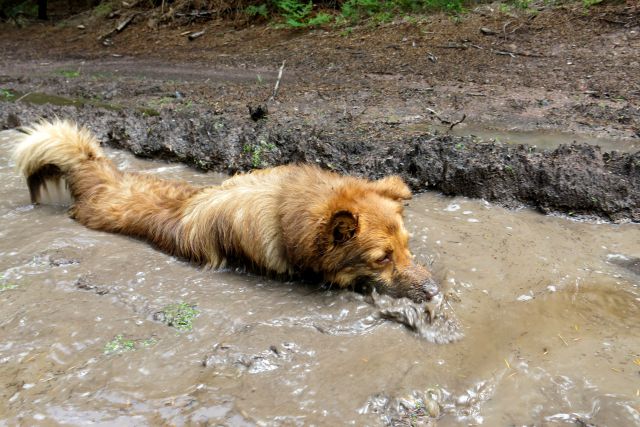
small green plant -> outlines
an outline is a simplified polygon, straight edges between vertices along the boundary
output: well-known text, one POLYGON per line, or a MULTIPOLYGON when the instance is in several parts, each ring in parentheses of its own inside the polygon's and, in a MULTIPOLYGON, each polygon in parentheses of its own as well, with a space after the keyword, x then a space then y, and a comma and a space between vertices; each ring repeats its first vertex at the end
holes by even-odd
POLYGON ((514 3, 514 5, 518 8, 523 9, 527 9, 530 7, 531 1, 532 0, 515 0, 514 3))
POLYGON ((274 3, 277 9, 284 20, 284 24, 283 26, 291 28, 304 28, 313 27, 325 24, 332 20, 332 16, 325 13, 318 13, 313 16, 313 1, 311 0, 307 3, 302 2, 299 0, 274 0, 274 3))
POLYGON ((98 4, 93 10, 93 15, 99 18, 103 18, 109 15, 113 10, 113 5, 108 1, 103 1, 98 4))
POLYGON ((403 21, 408 24, 413 25, 419 24, 418 23, 419 21, 417 17, 412 15, 406 15, 403 17, 403 21))
POLYGON ((15 94, 9 90, 7 89, 0 89, 0 100, 10 101, 14 99, 15 98, 15 94))
POLYGON ((76 70, 58 70, 58 74, 66 78, 76 78, 80 76, 80 71, 76 70))
POLYGON ((251 155, 251 163, 253 168, 257 168, 265 166, 262 157, 263 153, 268 150, 269 152, 277 148, 273 143, 267 143, 265 139, 261 139, 256 145, 247 145, 243 146, 243 152, 251 155))
POLYGON ((181 331, 191 331, 193 328, 193 321, 199 312, 196 307, 183 302, 168 305, 163 308, 159 317, 164 323, 181 331))
POLYGON ((157 110, 153 108, 148 108, 142 107, 138 109, 144 117, 155 117, 160 116, 160 112, 157 110))
POLYGON ((297 0, 275 0, 276 7, 277 7, 284 19, 287 26, 295 28, 306 27, 305 23, 312 11, 313 5, 312 0, 307 3, 303 3, 297 0))
POLYGON ((119 334, 105 345, 104 349, 104 353, 107 354, 121 353, 135 350, 135 343, 133 340, 125 339, 122 334, 119 334))
POLYGON ((394 15, 389 11, 384 11, 373 15, 372 20, 372 22, 376 25, 389 22, 392 21, 394 15))
POLYGON ((17 284, 13 283, 6 283, 2 282, 4 283, 0 283, 0 292, 3 292, 9 290, 15 289, 19 286, 17 284))
POLYGON ((8 18, 19 24, 25 23, 25 19, 35 18, 38 13, 38 3, 29 0, 21 1, 14 1, 0 0, 0 15, 4 15, 4 17, 8 18))
POLYGON ((267 19, 269 14, 268 11, 267 4, 263 3, 264 4, 256 5, 251 5, 246 8, 245 7, 244 13, 249 16, 252 17, 261 17, 265 19, 267 19))
POLYGON ((145 348, 151 347, 158 343, 158 341, 157 339, 152 337, 153 338, 144 339, 146 340, 141 341, 141 346, 145 348))
MULTIPOLYGON (((377 24, 390 21, 397 15, 415 13, 432 10, 441 10, 456 15, 464 11, 464 7, 466 0, 393 0, 389 1, 373 0, 348 0, 342 3, 340 12, 341 14, 337 22, 341 21, 353 23, 363 20, 370 19, 372 24, 377 24)), ((417 18, 408 15, 404 17, 405 22, 413 23, 417 23, 417 18)))
POLYGON ((341 14, 347 20, 351 22, 355 22, 372 16, 383 11, 383 8, 388 4, 377 0, 348 0, 342 5, 341 14))
POLYGON ((582 1, 584 8, 589 8, 595 5, 602 3, 603 0, 584 0, 582 1))
POLYGON ((106 344, 104 348, 104 354, 110 355, 108 354, 122 353, 130 351, 134 351, 140 348, 148 348, 154 346, 159 341, 153 337, 141 340, 125 339, 122 334, 119 334, 106 344))
POLYGON ((176 106, 175 110, 178 112, 188 111, 192 109, 194 106, 195 105, 193 101, 191 100, 189 100, 185 102, 176 106))
POLYGON ((511 6, 507 4, 503 3, 500 3, 498 7, 499 12, 503 14, 509 14, 511 11, 511 6))

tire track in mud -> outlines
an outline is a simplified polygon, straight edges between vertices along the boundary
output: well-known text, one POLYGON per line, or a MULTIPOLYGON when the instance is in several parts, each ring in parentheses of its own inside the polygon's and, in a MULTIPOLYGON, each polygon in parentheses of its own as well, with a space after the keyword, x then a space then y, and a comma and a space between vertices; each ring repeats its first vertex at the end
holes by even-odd
POLYGON ((92 129, 105 145, 129 150, 138 156, 184 162, 200 169, 234 173, 294 162, 310 162, 339 172, 375 178, 390 174, 400 174, 417 191, 436 190, 445 194, 481 198, 509 207, 528 205, 547 213, 556 212, 571 215, 593 216, 617 222, 640 222, 640 153, 602 152, 599 147, 585 144, 564 145, 552 150, 541 150, 525 145, 509 145, 496 142, 479 142, 470 137, 425 134, 421 136, 381 140, 367 135, 375 135, 375 128, 363 135, 355 133, 348 124, 336 123, 320 128, 294 122, 282 123, 273 118, 254 122, 245 117, 218 114, 206 109, 188 112, 163 111, 151 116, 139 111, 112 111, 91 106, 79 108, 64 106, 12 104, 5 103, 0 110, 0 125, 7 127, 18 123, 27 124, 40 118, 68 118, 92 129))

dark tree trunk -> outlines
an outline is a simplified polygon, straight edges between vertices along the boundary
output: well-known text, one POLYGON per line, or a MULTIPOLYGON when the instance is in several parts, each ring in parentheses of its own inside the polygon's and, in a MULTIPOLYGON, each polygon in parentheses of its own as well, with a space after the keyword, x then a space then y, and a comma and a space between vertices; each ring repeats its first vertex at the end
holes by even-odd
POLYGON ((47 0, 38 0, 38 19, 42 20, 46 20, 48 19, 47 14, 47 0))

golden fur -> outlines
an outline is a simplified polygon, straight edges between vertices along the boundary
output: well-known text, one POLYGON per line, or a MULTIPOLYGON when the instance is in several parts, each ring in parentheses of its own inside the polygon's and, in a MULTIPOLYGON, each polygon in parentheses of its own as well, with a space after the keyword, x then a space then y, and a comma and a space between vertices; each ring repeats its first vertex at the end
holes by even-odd
POLYGON ((404 227, 402 201, 411 198, 411 192, 401 178, 392 176, 375 181, 343 176, 308 165, 288 165, 232 177, 218 186, 198 187, 182 182, 163 180, 152 176, 120 171, 103 153, 95 137, 86 130, 64 121, 40 122, 26 130, 28 134, 15 150, 15 160, 18 168, 27 179, 33 203, 39 201, 41 188, 47 180, 65 178, 74 201, 70 215, 89 228, 124 234, 148 240, 166 252, 215 267, 240 263, 264 272, 289 275, 311 273, 320 274, 325 281, 343 287, 369 282, 380 291, 397 296, 407 296, 419 301, 429 298, 438 291, 428 271, 413 262, 408 247, 408 234, 404 227))

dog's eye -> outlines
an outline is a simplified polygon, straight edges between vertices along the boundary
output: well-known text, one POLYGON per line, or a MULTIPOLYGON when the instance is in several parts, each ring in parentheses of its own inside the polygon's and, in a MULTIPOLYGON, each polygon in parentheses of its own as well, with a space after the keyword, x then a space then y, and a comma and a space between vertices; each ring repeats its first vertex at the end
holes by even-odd
POLYGON ((391 252, 387 252, 385 255, 376 260, 376 263, 381 264, 386 264, 390 262, 391 262, 392 256, 391 258, 392 253, 391 252))

